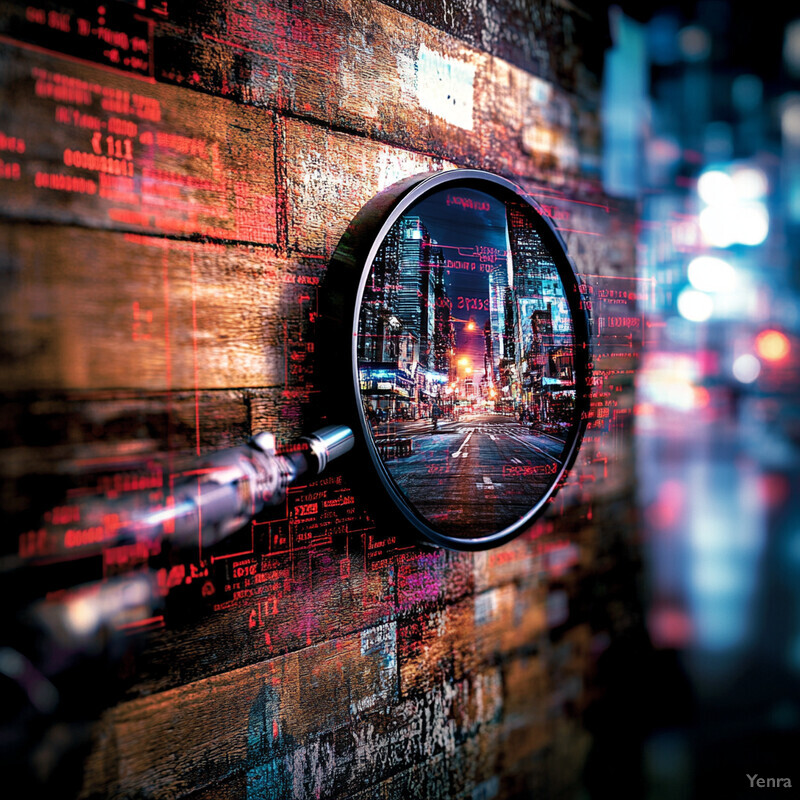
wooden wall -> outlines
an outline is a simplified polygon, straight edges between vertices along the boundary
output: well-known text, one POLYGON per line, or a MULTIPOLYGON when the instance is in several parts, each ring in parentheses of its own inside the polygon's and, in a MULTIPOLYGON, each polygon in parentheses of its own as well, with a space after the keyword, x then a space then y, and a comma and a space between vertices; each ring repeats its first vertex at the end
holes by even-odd
POLYGON ((338 389, 313 383, 315 312, 331 254, 351 218, 378 190, 409 174, 458 166, 476 166, 508 176, 529 190, 561 228, 593 304, 595 387, 592 418, 578 466, 543 521, 513 543, 489 553, 461 554, 424 548, 371 522, 366 501, 352 491, 344 466, 292 491, 285 505, 219 545, 168 556, 109 546, 96 566, 96 579, 155 562, 163 606, 133 632, 137 651, 109 678, 122 688, 99 712, 79 781, 84 798, 401 798, 574 796, 592 740, 583 716, 595 693, 595 660, 636 618, 629 581, 633 546, 633 378, 643 325, 638 309, 652 287, 634 277, 634 214, 627 204, 603 195, 600 184, 599 70, 607 24, 565 0, 381 2, 370 0, 201 0, 197 3, 31 4, 3 2, 0 28, 0 305, 3 552, 41 560, 66 558, 68 531, 85 522, 69 516, 81 497, 98 490, 114 497, 147 485, 162 503, 185 458, 241 442, 254 432, 272 430, 285 442, 309 430, 312 404, 338 389))

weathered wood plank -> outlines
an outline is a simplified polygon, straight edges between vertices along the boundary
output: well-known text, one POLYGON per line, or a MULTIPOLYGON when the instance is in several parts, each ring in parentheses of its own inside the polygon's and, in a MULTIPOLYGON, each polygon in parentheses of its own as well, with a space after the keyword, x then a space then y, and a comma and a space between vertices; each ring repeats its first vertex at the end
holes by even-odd
POLYGON ((180 242, 152 237, 93 232, 81 228, 0 226, 3 294, 6 311, 0 320, 5 356, 0 370, 6 391, 40 389, 137 389, 155 391, 274 386, 308 389, 307 362, 313 356, 306 347, 311 312, 315 306, 319 267, 276 258, 274 251, 265 248, 180 242), (288 356, 297 351, 300 361, 288 356))
POLYGON ((92 758, 83 792, 88 796, 99 790, 123 793, 146 781, 154 797, 182 797, 187 787, 200 788, 213 776, 271 797, 346 796, 368 782, 374 788, 357 791, 356 797, 395 797, 398 788, 420 786, 420 768, 429 767, 435 791, 429 796, 456 796, 499 781, 498 762, 505 751, 509 778, 516 769, 530 777, 530 761, 552 744, 555 731, 549 697, 553 690, 538 658, 511 659, 504 667, 474 670, 469 680, 437 682, 420 695, 399 702, 389 694, 392 712, 362 713, 363 692, 387 680, 384 645, 369 653, 373 638, 389 642, 378 628, 160 695, 123 704, 105 715, 100 734, 115 741, 116 759, 111 764, 92 758), (174 763, 168 744, 197 756, 174 763), (340 707, 339 715, 321 720, 320 709, 340 707), (328 704, 320 706, 318 688, 323 687, 328 704), (448 766, 441 772, 443 755, 448 766), (369 675, 376 668, 380 678, 369 675))
POLYGON ((482 725, 499 722, 502 711, 502 676, 497 668, 489 668, 458 683, 437 684, 423 697, 397 702, 395 626, 389 623, 250 667, 229 672, 161 694, 124 703, 105 715, 102 729, 115 743, 115 764, 103 763, 101 757, 89 761, 85 791, 88 795, 101 789, 122 795, 146 784, 154 797, 175 796, 246 766, 251 780, 276 781, 269 769, 259 777, 260 765, 295 751, 291 762, 298 766, 298 751, 308 752, 317 740, 324 756, 317 756, 318 774, 290 776, 295 787, 312 777, 323 790, 335 784, 358 788, 440 752, 452 752, 459 743, 475 735, 482 725), (338 744, 324 738, 326 733, 337 733, 338 744), (395 714, 385 715, 386 705, 394 706, 395 714), (172 755, 180 750, 181 758, 177 762, 172 755))
POLYGON ((539 637, 546 631, 543 601, 544 593, 535 580, 523 585, 507 584, 467 598, 459 603, 431 609, 427 614, 416 614, 399 622, 397 632, 401 691, 403 695, 424 692, 441 680, 460 680, 494 662, 507 658, 516 651, 536 648, 539 637))
POLYGON ((42 220, 179 236, 195 235, 265 244, 277 243, 276 195, 274 157, 274 119, 269 112, 175 87, 148 83, 119 74, 73 63, 6 43, 0 51, 0 131, 23 145, 7 160, 18 172, 3 183, 0 206, 1 215, 26 220, 42 220))
POLYGON ((384 144, 323 129, 317 126, 287 118, 283 126, 287 188, 288 246, 301 252, 318 253, 329 259, 350 221, 365 203, 381 190, 408 176, 454 166, 451 162, 397 149, 384 144))
POLYGON ((417 0, 385 0, 386 4, 459 38, 477 48, 504 59, 539 77, 556 82, 578 94, 587 93, 596 88, 596 80, 601 71, 603 53, 610 42, 604 7, 591 3, 560 0, 501 0, 488 4, 467 0, 448 0, 436 5, 417 0))

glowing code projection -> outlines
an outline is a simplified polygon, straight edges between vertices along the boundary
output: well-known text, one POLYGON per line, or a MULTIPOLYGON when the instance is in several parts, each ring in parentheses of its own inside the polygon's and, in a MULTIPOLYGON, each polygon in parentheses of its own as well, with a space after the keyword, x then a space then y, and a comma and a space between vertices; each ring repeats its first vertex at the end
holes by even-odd
POLYGON ((144 79, 59 60, 37 53, 26 53, 24 62, 19 57, 25 46, 13 46, 0 51, 2 109, 0 113, 0 134, 6 146, 0 166, 0 179, 9 172, 0 201, 0 212, 28 218, 174 236, 200 234, 210 238, 274 244, 277 236, 272 131, 257 112, 198 94, 186 96, 172 87, 153 84, 144 79), (13 106, 18 98, 24 98, 24 108, 13 106))
POLYGON ((575 435, 577 399, 576 340, 572 312, 553 252, 532 223, 533 209, 520 201, 504 201, 477 189, 460 187, 456 195, 445 188, 428 194, 403 212, 388 232, 374 256, 361 301, 356 348, 361 399, 374 444, 392 481, 418 515, 443 535, 477 539, 518 524, 546 496, 565 465, 575 435))

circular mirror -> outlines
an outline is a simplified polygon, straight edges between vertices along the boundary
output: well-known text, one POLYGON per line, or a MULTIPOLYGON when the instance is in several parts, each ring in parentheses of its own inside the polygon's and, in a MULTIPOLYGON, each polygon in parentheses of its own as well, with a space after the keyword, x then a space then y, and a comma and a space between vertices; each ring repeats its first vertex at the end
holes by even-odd
POLYGON ((454 170, 408 181, 380 196, 356 220, 340 246, 339 258, 361 272, 350 327, 352 379, 360 429, 382 493, 409 523, 430 542, 458 549, 480 549, 504 542, 527 527, 550 499, 577 453, 588 405, 588 326, 574 272, 559 234, 520 189, 502 178, 474 170, 454 170))

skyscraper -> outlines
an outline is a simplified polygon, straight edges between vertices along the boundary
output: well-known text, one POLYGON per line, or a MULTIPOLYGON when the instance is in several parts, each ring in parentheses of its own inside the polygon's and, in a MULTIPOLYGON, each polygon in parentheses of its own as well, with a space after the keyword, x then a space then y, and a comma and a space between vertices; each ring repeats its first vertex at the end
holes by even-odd
POLYGON ((436 248, 427 229, 418 216, 402 217, 394 227, 398 230, 399 238, 395 246, 396 259, 398 266, 398 282, 396 312, 403 325, 418 335, 420 364, 427 367, 433 359, 433 345, 435 326, 435 281, 432 272, 443 260, 440 248, 436 248))

